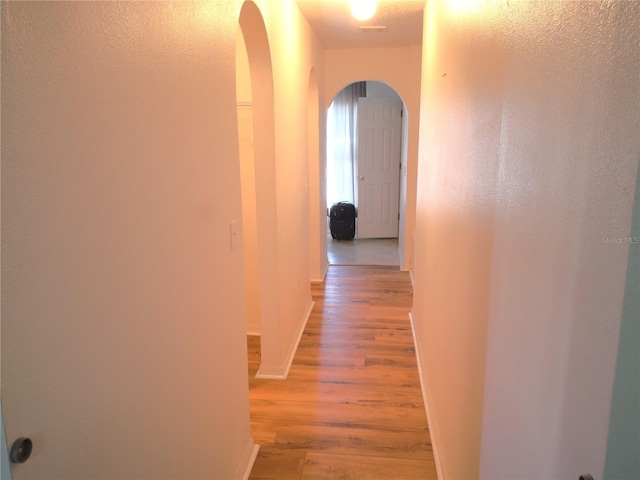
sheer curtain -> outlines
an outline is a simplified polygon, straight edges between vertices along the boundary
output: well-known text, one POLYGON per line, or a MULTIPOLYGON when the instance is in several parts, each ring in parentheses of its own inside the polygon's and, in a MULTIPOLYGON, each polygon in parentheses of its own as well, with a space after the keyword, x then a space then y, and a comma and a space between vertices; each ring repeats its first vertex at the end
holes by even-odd
POLYGON ((329 108, 327 116, 327 202, 329 207, 333 204, 340 201, 349 201, 355 205, 357 198, 357 113, 358 97, 366 97, 366 82, 355 82, 345 88, 337 95, 329 108))

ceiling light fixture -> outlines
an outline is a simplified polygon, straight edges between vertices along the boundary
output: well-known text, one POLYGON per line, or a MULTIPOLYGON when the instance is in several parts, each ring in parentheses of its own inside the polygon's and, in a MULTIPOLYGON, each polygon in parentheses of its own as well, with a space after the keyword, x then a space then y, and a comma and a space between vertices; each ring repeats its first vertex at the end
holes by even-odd
POLYGON ((350 0, 350 9, 353 16, 357 19, 363 21, 370 19, 374 15, 376 11, 376 0, 350 0))

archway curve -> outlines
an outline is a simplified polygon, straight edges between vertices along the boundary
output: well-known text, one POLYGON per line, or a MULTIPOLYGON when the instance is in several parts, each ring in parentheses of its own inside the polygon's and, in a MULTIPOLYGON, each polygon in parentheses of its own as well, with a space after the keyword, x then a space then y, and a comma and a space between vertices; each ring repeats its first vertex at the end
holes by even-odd
POLYGON ((280 346, 278 260, 272 252, 277 251, 276 178, 273 74, 268 35, 262 15, 257 5, 252 0, 245 0, 240 11, 238 24, 243 36, 249 63, 252 104, 253 132, 253 150, 255 173, 255 213, 257 242, 259 306, 260 322, 261 364, 257 375, 279 369, 282 363, 280 346))
POLYGON ((328 108, 334 100, 339 93, 347 87, 355 83, 363 81, 366 82, 375 82, 379 83, 384 84, 393 90, 399 96, 403 103, 403 107, 407 112, 408 106, 402 94, 393 84, 381 79, 371 78, 365 79, 359 79, 348 82, 344 84, 337 90, 333 94, 329 96, 330 100, 326 107, 328 108))
MULTIPOLYGON (((380 84, 392 91, 394 96, 397 96, 402 104, 403 115, 402 122, 401 157, 401 173, 399 181, 399 208, 400 218, 398 230, 398 246, 399 262, 401 269, 404 262, 404 249, 406 225, 405 221, 406 217, 407 174, 408 152, 409 112, 409 108, 401 92, 390 82, 379 79, 366 78, 350 81, 340 86, 330 98, 325 111, 327 112, 339 93, 349 86, 359 82, 367 82, 367 84, 380 84)), ((330 180, 327 174, 327 188, 330 180)), ((327 139, 329 134, 327 130, 327 139)))
POLYGON ((368 77, 366 78, 350 78, 345 82, 327 92, 328 103, 326 104, 326 108, 328 108, 338 94, 341 91, 348 86, 361 81, 382 83, 393 89, 402 100, 406 109, 407 107, 407 103, 405 99, 408 94, 402 87, 387 79, 376 77, 368 77))

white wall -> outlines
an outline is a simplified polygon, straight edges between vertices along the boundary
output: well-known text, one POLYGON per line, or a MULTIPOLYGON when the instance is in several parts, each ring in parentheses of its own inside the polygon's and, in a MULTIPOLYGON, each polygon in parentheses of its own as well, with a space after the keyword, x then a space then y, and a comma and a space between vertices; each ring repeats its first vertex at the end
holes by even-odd
POLYGON ((26 464, 13 467, 13 478, 235 478, 253 444, 249 430, 242 262, 242 248, 230 249, 229 221, 241 219, 234 74, 236 2, 217 2, 215 7, 192 3, 26 2, 2 5, 2 95, 3 239, 2 398, 8 442, 22 435, 33 438, 35 452, 26 464))
POLYGON ((257 220, 254 146, 254 126, 250 68, 245 44, 241 28, 237 30, 236 55, 236 88, 239 150, 242 202, 242 245, 244 252, 245 301, 247 333, 255 335, 260 333, 260 317, 257 220))
POLYGON ((276 181, 278 232, 278 247, 277 254, 280 261, 279 281, 281 286, 279 299, 280 311, 280 325, 283 338, 281 354, 284 359, 291 360, 312 304, 310 292, 309 245, 308 219, 309 215, 309 192, 307 186, 309 175, 308 154, 307 107, 309 74, 313 65, 310 57, 312 50, 321 48, 314 37, 305 29, 306 23, 296 4, 292 2, 285 10, 286 14, 272 16, 270 24, 271 44, 275 52, 273 57, 275 82, 274 87, 276 138, 276 181), (291 141, 296 137, 300 141, 291 141))
MULTIPOLYGON (((13 478, 241 478, 254 447, 249 431, 243 245, 231 250, 229 222, 242 220, 235 71, 234 67, 240 0, 219 0, 213 3, 177 2, 2 2, 2 231, 3 241, 2 302, 2 403, 8 442, 24 434, 34 440, 34 453, 28 463, 13 468, 13 478)), ((321 54, 294 2, 261 2, 273 54, 275 85, 275 182, 270 185, 283 226, 271 251, 278 267, 271 273, 277 286, 277 348, 280 361, 290 349, 310 307, 307 232, 308 208, 304 193, 307 173, 306 104, 310 69, 315 67, 323 91, 321 54)))
POLYGON ((576 478, 587 471, 602 478, 626 267, 628 245, 608 245, 602 238, 629 235, 635 181, 640 155, 638 73, 640 69, 639 32, 640 4, 629 2, 506 2, 430 3, 425 17, 423 53, 423 85, 416 230, 415 298, 413 311, 432 420, 431 431, 445 478, 529 479, 576 478))
POLYGON ((404 207, 405 217, 402 222, 405 228, 400 231, 401 268, 408 271, 411 267, 412 251, 412 240, 414 229, 414 220, 416 188, 415 183, 417 166, 420 96, 420 45, 406 47, 386 48, 330 49, 325 52, 326 64, 325 111, 337 93, 346 86, 354 82, 363 80, 383 82, 389 85, 400 95, 406 106, 409 120, 407 158, 406 168, 403 172, 406 178, 406 203, 404 207))
POLYGON ((320 90, 316 71, 314 68, 310 73, 307 108, 308 126, 308 156, 309 168, 308 185, 309 203, 310 277, 311 282, 320 282, 324 280, 329 264, 327 253, 327 239, 326 230, 327 226, 326 191, 326 142, 320 140, 326 138, 326 132, 325 110, 321 106, 323 102, 322 92, 320 90))
MULTIPOLYGON (((256 2, 265 25, 269 44, 262 55, 269 55, 273 77, 272 101, 270 101, 272 129, 267 140, 272 143, 273 168, 269 165, 274 180, 262 186, 269 189, 274 198, 262 204, 258 191, 258 230, 259 256, 267 258, 273 268, 264 268, 260 265, 261 275, 268 275, 268 284, 273 294, 264 300, 275 303, 276 308, 267 312, 261 302, 261 331, 262 363, 258 374, 280 378, 286 375, 312 304, 310 289, 309 191, 307 184, 309 176, 308 116, 309 74, 315 68, 321 91, 323 77, 322 46, 312 33, 294 1, 272 2, 265 0, 256 2), (271 228, 268 244, 260 232, 260 218, 274 214, 274 220, 267 228, 271 228)), ((254 135, 256 139, 265 125, 258 118, 256 85, 252 82, 255 126, 254 135)), ((265 166, 255 144, 255 162, 259 169, 265 166)), ((264 180, 257 169, 256 182, 259 187, 264 180)), ((250 63, 252 62, 251 47, 245 31, 250 63)), ((265 281, 261 281, 261 296, 265 281)))

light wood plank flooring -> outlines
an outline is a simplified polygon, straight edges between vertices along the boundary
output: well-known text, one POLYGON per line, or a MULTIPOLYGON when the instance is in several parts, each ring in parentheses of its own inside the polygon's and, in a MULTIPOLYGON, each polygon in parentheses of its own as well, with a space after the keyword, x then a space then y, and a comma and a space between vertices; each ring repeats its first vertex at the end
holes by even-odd
POLYGON ((313 284, 311 293, 316 303, 303 335, 288 378, 284 380, 264 380, 254 379, 260 362, 259 337, 248 337, 252 437, 261 447, 250 477, 254 480, 323 479, 404 480, 437 479, 420 386, 408 313, 412 303, 412 291, 408 274, 395 267, 379 266, 331 266, 324 284, 313 284))

